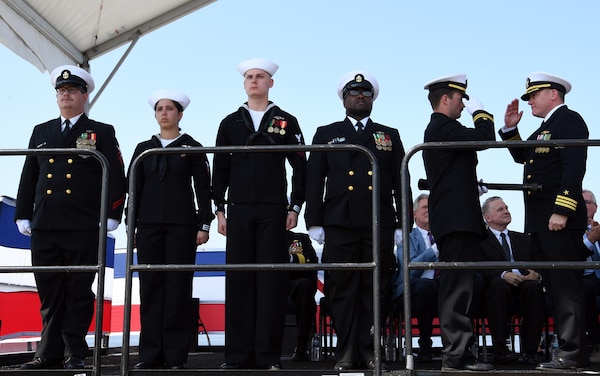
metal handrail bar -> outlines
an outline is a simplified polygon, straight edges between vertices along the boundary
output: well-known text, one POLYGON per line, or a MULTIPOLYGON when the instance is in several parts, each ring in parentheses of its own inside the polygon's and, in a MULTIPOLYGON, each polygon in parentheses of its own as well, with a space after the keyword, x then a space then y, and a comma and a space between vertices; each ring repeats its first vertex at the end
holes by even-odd
POLYGON ((95 336, 93 354, 93 364, 92 375, 100 375, 101 359, 100 349, 102 344, 102 325, 104 306, 105 271, 106 247, 106 239, 107 229, 106 224, 108 213, 108 180, 109 174, 108 170, 109 162, 103 154, 95 150, 72 148, 48 148, 46 149, 4 149, 0 150, 0 155, 54 155, 58 154, 81 155, 90 155, 99 161, 102 170, 101 187, 100 221, 99 230, 98 257, 98 264, 94 266, 48 266, 26 267, 0 267, 0 273, 25 272, 53 272, 60 271, 69 272, 73 271, 75 272, 94 271, 98 273, 98 283, 96 297, 96 305, 95 336))
MULTIPOLYGON (((474 149, 478 151, 497 148, 520 148, 540 146, 561 148, 566 147, 600 146, 600 139, 561 139, 559 140, 537 141, 473 141, 451 142, 434 142, 418 144, 407 151, 401 165, 402 187, 402 214, 403 246, 405 250, 409 249, 409 234, 411 230, 408 226, 409 222, 409 209, 411 203, 406 201, 410 199, 410 177, 408 171, 408 164, 413 155, 425 149, 474 149)), ((404 294, 403 298, 405 323, 406 368, 409 373, 414 372, 414 360, 412 352, 412 339, 410 269, 451 269, 455 268, 472 269, 484 268, 488 269, 503 266, 515 265, 507 262, 446 262, 418 263, 410 261, 409 252, 403 252, 404 294)), ((576 268, 600 268, 600 262, 593 263, 561 261, 547 261, 545 262, 517 262, 518 267, 530 267, 550 269, 555 268, 569 269, 576 268)))
MULTIPOLYGON (((134 231, 129 231, 127 235, 127 250, 123 331, 123 339, 120 375, 126 375, 129 362, 129 349, 131 320, 132 288, 133 271, 158 270, 234 270, 238 269, 251 270, 310 269, 320 270, 337 269, 373 269, 373 299, 374 327, 373 334, 376 344, 379 342, 380 324, 377 318, 380 317, 379 268, 379 165, 375 156, 370 150, 361 145, 351 144, 338 144, 336 145, 276 145, 254 146, 202 147, 170 148, 157 148, 146 150, 133 160, 130 166, 127 227, 132 230, 135 226, 135 181, 137 167, 142 159, 153 154, 201 153, 205 154, 218 153, 290 152, 298 151, 329 152, 354 151, 364 153, 371 163, 373 172, 372 179, 373 183, 372 200, 373 262, 369 263, 352 264, 344 263, 318 264, 314 266, 279 264, 214 264, 210 266, 190 265, 133 265, 134 231)), ((381 353, 380 346, 376 345, 374 350, 375 375, 379 376, 381 371, 381 353)))

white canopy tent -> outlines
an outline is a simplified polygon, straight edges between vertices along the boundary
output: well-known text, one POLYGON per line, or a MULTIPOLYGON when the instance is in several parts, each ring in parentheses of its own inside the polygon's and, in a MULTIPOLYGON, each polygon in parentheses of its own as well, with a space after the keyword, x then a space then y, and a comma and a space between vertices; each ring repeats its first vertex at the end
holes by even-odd
POLYGON ((65 64, 78 65, 85 69, 89 69, 91 60, 127 43, 131 44, 110 75, 97 92, 90 106, 95 102, 138 40, 141 36, 212 3, 217 0, 51 0, 1 0, 0 5, 0 42, 6 46, 16 54, 32 64, 42 72, 51 72, 55 67, 65 64))

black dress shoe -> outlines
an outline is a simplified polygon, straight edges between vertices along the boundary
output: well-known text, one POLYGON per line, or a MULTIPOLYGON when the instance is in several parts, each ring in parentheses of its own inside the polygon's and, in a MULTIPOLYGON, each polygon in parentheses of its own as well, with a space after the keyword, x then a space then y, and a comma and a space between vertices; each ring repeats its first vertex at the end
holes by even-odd
POLYGON ((442 372, 455 372, 461 370, 473 371, 477 372, 490 371, 494 369, 493 365, 476 361, 463 364, 458 367, 444 366, 441 367, 442 372))
POLYGON ((537 357, 535 353, 524 353, 517 359, 517 363, 527 365, 535 365, 539 364, 537 360, 537 357))
POLYGON ((308 350, 299 348, 300 347, 296 347, 292 355, 291 360, 294 361, 309 361, 308 350))
POLYGON ((561 357, 557 357, 557 358, 545 363, 541 363, 535 368, 538 370, 565 370, 574 369, 578 368, 577 362, 573 360, 568 359, 561 357))
MULTIPOLYGON (((376 365, 374 360, 373 359, 369 361, 368 361, 365 368, 369 370, 376 370, 376 365)), ((387 365, 385 363, 381 362, 380 367, 381 365, 381 371, 387 371, 388 369, 387 365)))
POLYGON ((222 363, 220 366, 221 369, 239 369, 240 367, 240 365, 236 363, 230 363, 224 362, 226 363, 222 363))
POLYGON ((420 350, 416 359, 417 362, 424 363, 428 363, 432 362, 433 358, 433 355, 431 350, 429 349, 422 349, 424 350, 420 350))
POLYGON ((61 359, 53 359, 42 357, 35 357, 34 359, 28 362, 21 365, 20 369, 63 369, 63 363, 61 359))
POLYGON ((494 354, 494 363, 501 364, 506 364, 511 363, 517 360, 519 357, 518 355, 510 351, 505 351, 505 352, 494 354))
POLYGON ((349 362, 336 362, 333 368, 335 370, 342 371, 354 369, 353 363, 349 362))
POLYGON ((282 367, 281 366, 279 363, 270 363, 272 364, 268 364, 261 368, 271 371, 276 371, 281 370, 282 367))
POLYGON ((83 369, 84 367, 84 359, 76 357, 70 357, 65 361, 64 368, 67 369, 83 369))
POLYGON ((156 363, 145 361, 141 361, 134 366, 133 369, 161 369, 165 367, 156 363))

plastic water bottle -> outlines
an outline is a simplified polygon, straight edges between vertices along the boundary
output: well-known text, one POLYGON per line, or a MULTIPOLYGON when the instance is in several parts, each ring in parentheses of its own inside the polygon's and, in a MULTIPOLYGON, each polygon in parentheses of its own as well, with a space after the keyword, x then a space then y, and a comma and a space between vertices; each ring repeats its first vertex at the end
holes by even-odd
POLYGON ((390 362, 395 361, 397 360, 396 353, 396 341, 395 334, 393 333, 389 333, 391 334, 388 334, 385 340, 384 347, 385 357, 386 361, 390 362))
POLYGON ((319 361, 321 357, 321 339, 318 333, 315 333, 312 339, 311 344, 311 351, 310 353, 311 361, 319 361))
POLYGON ((552 360, 556 360, 558 356, 559 345, 558 340, 558 335, 556 334, 554 334, 551 344, 550 350, 551 358, 552 360))
POLYGON ((478 337, 476 337, 475 336, 474 341, 471 347, 471 351, 475 359, 479 359, 479 350, 478 346, 479 344, 478 337))

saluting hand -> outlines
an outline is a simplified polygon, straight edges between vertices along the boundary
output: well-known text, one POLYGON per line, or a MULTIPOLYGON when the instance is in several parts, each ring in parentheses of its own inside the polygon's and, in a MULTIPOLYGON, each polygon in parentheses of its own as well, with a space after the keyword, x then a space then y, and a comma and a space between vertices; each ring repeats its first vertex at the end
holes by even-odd
POLYGON ((523 114, 523 111, 519 111, 519 103, 518 99, 514 99, 507 107, 505 114, 504 120, 505 124, 502 129, 511 128, 517 126, 523 114))

